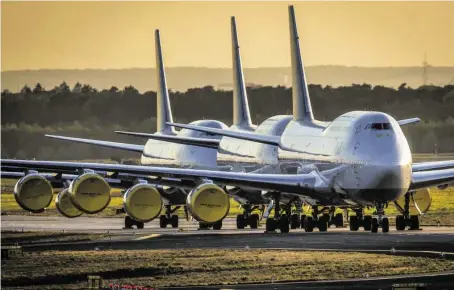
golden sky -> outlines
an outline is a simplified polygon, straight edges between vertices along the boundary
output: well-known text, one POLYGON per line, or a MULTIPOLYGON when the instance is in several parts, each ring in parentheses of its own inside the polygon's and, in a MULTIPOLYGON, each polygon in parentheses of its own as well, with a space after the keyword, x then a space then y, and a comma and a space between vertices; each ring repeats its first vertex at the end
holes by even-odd
POLYGON ((287 8, 290 3, 295 5, 302 52, 305 65, 396 66, 420 66, 426 51, 430 65, 445 66, 454 66, 454 2, 246 2, 17 2, 1 1, 1 43, 2 71, 23 69, 60 68, 65 69, 155 67, 154 44, 154 30, 160 28, 166 66, 231 67, 230 28, 230 16, 236 16, 241 50, 244 67, 282 67, 290 65, 290 61, 287 8))

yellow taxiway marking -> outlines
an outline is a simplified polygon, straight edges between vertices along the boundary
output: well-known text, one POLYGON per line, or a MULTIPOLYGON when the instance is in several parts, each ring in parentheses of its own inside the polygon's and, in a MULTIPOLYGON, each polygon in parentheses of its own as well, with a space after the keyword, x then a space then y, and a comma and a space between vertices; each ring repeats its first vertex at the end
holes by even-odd
POLYGON ((143 240, 155 238, 161 236, 161 234, 150 234, 152 235, 148 235, 134 239, 137 241, 138 240, 143 240))

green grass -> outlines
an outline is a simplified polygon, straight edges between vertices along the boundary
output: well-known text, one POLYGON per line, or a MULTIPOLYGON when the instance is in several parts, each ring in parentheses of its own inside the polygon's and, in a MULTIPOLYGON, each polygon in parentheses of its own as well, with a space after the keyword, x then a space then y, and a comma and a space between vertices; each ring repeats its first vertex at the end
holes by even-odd
POLYGON ((253 249, 247 250, 199 249, 183 250, 174 249, 170 250, 121 250, 25 252, 23 257, 2 262, 2 287, 15 286, 19 289, 80 289, 86 287, 88 274, 102 276, 106 284, 111 283, 143 285, 149 285, 154 287, 254 283, 277 281, 322 280, 356 278, 380 276, 448 271, 454 270, 454 261, 445 259, 397 256, 382 254, 314 252, 283 250, 267 250, 253 249))

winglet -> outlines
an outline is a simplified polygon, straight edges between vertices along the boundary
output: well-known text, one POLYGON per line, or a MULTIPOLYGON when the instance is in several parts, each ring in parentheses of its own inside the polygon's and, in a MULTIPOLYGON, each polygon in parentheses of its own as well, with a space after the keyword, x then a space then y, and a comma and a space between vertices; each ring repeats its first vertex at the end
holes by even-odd
POLYGON ((173 127, 167 125, 166 122, 173 122, 173 120, 169 97, 165 72, 163 59, 161 47, 160 36, 159 30, 156 30, 155 33, 156 57, 157 79, 158 83, 157 96, 157 131, 166 135, 176 135, 175 131, 173 127))
POLYGON ((232 48, 233 77, 233 125, 241 128, 248 129, 252 129, 253 127, 250 115, 249 107, 243 72, 241 59, 235 17, 231 17, 231 26, 232 48))
POLYGON ((304 67, 301 55, 300 48, 294 9, 293 5, 289 5, 289 24, 290 32, 291 54, 292 80, 293 117, 295 121, 301 121, 312 122, 314 119, 307 84, 304 67))

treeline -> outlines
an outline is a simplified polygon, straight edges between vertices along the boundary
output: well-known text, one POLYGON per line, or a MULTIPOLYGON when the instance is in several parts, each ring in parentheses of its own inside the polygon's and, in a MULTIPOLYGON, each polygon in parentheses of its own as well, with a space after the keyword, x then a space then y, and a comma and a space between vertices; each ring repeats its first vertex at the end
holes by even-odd
MULTIPOLYGON (((121 151, 80 144, 73 144, 43 137, 44 133, 121 141, 141 144, 144 140, 114 134, 113 130, 129 130, 147 132, 155 132, 156 92, 151 91, 141 94, 132 85, 121 89, 114 87, 99 91, 88 85, 77 84, 71 88, 64 82, 57 87, 47 90, 39 84, 33 87, 25 86, 18 94, 4 90, 1 95, 2 147, 2 157, 59 159, 78 158, 108 158, 114 156, 136 156, 121 151)), ((329 86, 310 85, 309 89, 315 116, 320 120, 331 120, 343 113, 354 110, 374 110, 387 112, 398 120, 418 116, 424 121, 417 125, 407 126, 404 130, 414 152, 433 152, 435 143, 440 152, 454 152, 454 86, 425 86, 414 89, 403 84, 397 89, 366 84, 354 85, 334 88, 329 86)), ((174 120, 185 123, 200 119, 216 119, 230 125, 232 118, 232 91, 215 90, 210 85, 202 88, 190 89, 183 93, 170 91, 171 102, 174 120)), ((291 88, 278 86, 270 87, 248 88, 249 105, 253 122, 259 124, 270 116, 281 114, 292 114, 291 88)))

